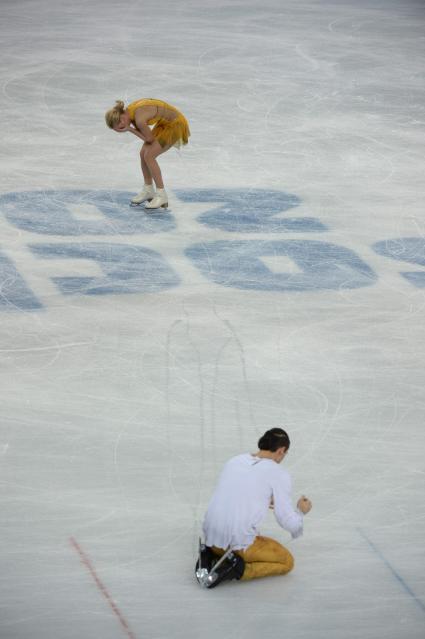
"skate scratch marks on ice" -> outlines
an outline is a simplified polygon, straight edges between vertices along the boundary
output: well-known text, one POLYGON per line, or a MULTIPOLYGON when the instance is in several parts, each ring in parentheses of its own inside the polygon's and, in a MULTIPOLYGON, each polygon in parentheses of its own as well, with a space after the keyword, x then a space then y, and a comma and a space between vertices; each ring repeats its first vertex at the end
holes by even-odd
POLYGON ((90 342, 80 342, 61 344, 57 344, 46 346, 35 347, 23 348, 16 348, 0 349, 0 352, 4 353, 8 352, 12 353, 19 352, 29 352, 48 351, 80 346, 90 345, 94 342, 88 341, 90 342))
POLYGON ((393 567, 382 553, 360 528, 357 528, 357 531, 368 544, 375 553, 380 558, 403 588, 421 609, 425 613, 425 604, 418 597, 409 586, 406 582, 393 567))
POLYGON ((136 639, 136 638, 122 614, 106 588, 98 576, 90 560, 75 539, 72 536, 69 541, 71 545, 77 552, 82 562, 88 570, 93 578, 97 587, 106 600, 116 616, 125 632, 130 639, 136 639))

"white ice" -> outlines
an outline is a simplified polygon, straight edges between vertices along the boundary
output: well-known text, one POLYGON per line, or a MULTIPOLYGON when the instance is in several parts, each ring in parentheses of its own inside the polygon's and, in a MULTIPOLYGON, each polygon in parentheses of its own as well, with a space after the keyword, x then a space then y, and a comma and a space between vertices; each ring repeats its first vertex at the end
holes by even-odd
POLYGON ((425 280, 424 157, 424 3, 418 0, 73 0, 1 0, 0 335, 1 389, 0 474, 2 493, 0 552, 0 635, 2 639, 214 639, 290 639, 421 639, 425 634, 424 537, 425 280), (270 515, 262 531, 288 545, 297 562, 291 575, 201 590, 192 574, 202 517, 221 465, 232 455, 254 450, 259 434, 276 424, 286 427, 293 443, 285 464, 292 475, 295 499, 303 492, 314 501, 302 538, 292 542, 270 515), (143 211, 120 205, 120 221, 106 216, 96 203, 119 192, 135 193, 141 187, 137 140, 106 129, 103 113, 118 99, 131 100, 157 96, 181 108, 190 122, 192 135, 189 147, 161 158, 171 211, 147 219, 143 211), (93 291, 90 282, 106 282, 97 255, 125 260, 121 281, 135 287, 132 292, 93 291), (198 201, 205 189, 215 189, 218 200, 239 189, 240 204, 219 214, 239 226, 232 230, 207 224, 200 216, 227 203, 198 201), (276 228, 275 221, 310 217, 323 224, 324 230, 276 228), (268 217, 272 191, 298 198, 298 205, 268 217), (318 251, 303 282, 302 250, 314 247, 318 251), (249 200, 258 228, 249 230, 241 217, 249 200), (168 275, 159 272, 146 249, 162 256, 168 275), (87 556, 99 582, 82 561, 71 538, 87 556), (245 197, 262 189, 255 202, 245 197), (82 191, 68 203, 69 191, 82 191))

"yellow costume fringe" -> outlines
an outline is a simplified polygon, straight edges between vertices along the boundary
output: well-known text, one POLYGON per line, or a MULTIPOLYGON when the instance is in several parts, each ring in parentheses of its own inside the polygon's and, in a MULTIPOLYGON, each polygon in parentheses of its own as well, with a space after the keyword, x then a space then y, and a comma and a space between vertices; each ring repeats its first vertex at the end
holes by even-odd
POLYGON ((148 98, 150 99, 142 99, 135 101, 128 105, 127 110, 134 125, 135 110, 140 107, 149 106, 164 107, 173 111, 177 116, 174 120, 170 121, 160 117, 155 117, 147 121, 148 126, 154 125, 152 132, 155 138, 162 147, 167 146, 173 146, 180 147, 187 144, 190 133, 188 122, 182 113, 173 106, 161 100, 148 98))

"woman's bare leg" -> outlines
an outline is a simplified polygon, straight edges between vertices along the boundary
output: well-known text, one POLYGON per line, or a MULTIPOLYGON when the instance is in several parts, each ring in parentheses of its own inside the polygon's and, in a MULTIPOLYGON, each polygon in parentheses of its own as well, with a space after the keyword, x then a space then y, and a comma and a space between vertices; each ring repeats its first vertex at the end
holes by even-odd
POLYGON ((140 153, 141 164, 141 168, 143 175, 144 179, 144 183, 147 185, 151 185, 153 180, 152 175, 146 162, 144 157, 146 150, 150 145, 148 145, 145 143, 142 147, 140 153))
MULTIPOLYGON (((164 185, 160 168, 156 160, 157 157, 170 149, 172 145, 168 145, 163 148, 156 139, 154 142, 148 145, 143 145, 144 150, 142 164, 142 171, 143 169, 143 161, 144 161, 151 177, 155 183, 157 189, 163 189, 164 185)), ((143 173, 146 181, 145 172, 143 173)))

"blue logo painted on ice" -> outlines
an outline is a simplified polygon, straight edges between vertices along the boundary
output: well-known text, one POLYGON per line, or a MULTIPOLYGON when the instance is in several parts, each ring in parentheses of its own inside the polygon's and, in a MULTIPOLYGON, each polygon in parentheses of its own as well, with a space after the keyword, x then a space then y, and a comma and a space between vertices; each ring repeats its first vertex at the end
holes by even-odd
MULTIPOLYGON (((222 286, 245 290, 268 291, 310 291, 352 289, 371 285, 378 279, 374 271, 351 249, 321 240, 275 238, 288 233, 320 234, 329 230, 315 217, 292 217, 287 213, 301 204, 297 196, 280 191, 254 189, 250 190, 186 189, 175 192, 181 201, 192 203, 211 203, 211 209, 197 216, 198 224, 229 233, 229 240, 211 241, 186 247, 185 254, 206 279, 222 286), (287 258, 296 267, 286 271, 268 268, 269 259, 287 258), (269 240, 251 238, 258 233, 271 235, 269 240), (248 239, 235 239, 234 233, 247 234, 248 239)), ((0 196, 0 211, 9 223, 18 229, 42 236, 56 236, 60 241, 30 242, 29 247, 33 255, 44 260, 64 260, 64 264, 80 259, 94 261, 102 273, 94 277, 79 277, 70 275, 51 278, 63 295, 91 295, 157 292, 179 285, 180 277, 168 263, 165 256, 139 243, 119 243, 119 237, 171 233, 177 229, 176 218, 169 212, 160 211, 147 214, 128 206, 132 193, 117 191, 99 191, 66 190, 11 193, 0 196), (99 236, 99 241, 75 240, 82 236, 99 236), (67 237, 74 240, 69 242, 62 241, 67 237)), ((8 256, 0 250, 0 272, 1 282, 0 309, 39 310, 42 305, 8 256)), ((398 238, 375 243, 372 248, 383 257, 425 266, 425 238, 398 238)), ((409 271, 401 274, 416 288, 425 288, 425 271, 409 271)))

